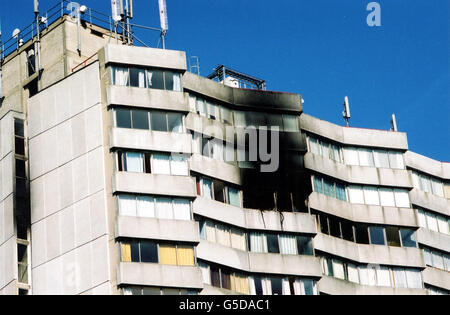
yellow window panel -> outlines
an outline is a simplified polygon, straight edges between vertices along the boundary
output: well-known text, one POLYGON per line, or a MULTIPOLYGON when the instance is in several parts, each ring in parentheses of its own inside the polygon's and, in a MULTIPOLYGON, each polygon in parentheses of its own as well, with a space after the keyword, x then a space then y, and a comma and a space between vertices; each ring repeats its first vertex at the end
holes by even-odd
POLYGON ((176 247, 171 245, 161 245, 159 246, 159 250, 160 256, 159 263, 165 265, 177 265, 177 260, 176 247))
POLYGON ((131 262, 131 245, 129 244, 123 243, 125 244, 121 244, 122 261, 125 262, 131 262))
POLYGON ((178 265, 183 266, 194 266, 194 251, 193 247, 185 246, 178 246, 177 251, 177 257, 178 265))

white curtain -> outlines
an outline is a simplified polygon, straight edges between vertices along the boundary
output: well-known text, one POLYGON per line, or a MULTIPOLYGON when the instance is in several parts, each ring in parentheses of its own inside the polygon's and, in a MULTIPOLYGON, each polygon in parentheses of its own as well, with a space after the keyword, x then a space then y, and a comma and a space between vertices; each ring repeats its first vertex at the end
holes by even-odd
POLYGON ((250 233, 250 246, 251 252, 258 253, 266 253, 268 252, 266 236, 264 235, 265 234, 253 232, 255 233, 250 233))
POLYGON ((364 199, 363 188, 360 186, 348 186, 349 198, 351 203, 356 204, 364 204, 364 199))
POLYGON ((425 212, 422 210, 418 210, 418 222, 419 226, 423 228, 427 228, 427 224, 425 212))
POLYGON ((140 72, 138 72, 139 88, 144 88, 146 87, 145 80, 145 70, 137 70, 140 72))
POLYGON ((119 212, 121 216, 136 216, 136 197, 131 195, 120 195, 118 196, 119 202, 119 212))
POLYGON ((449 228, 449 224, 448 220, 445 217, 439 216, 438 215, 437 220, 439 231, 441 233, 446 234, 450 234, 449 228))
POLYGON ((190 112, 196 113, 196 97, 192 95, 189 95, 189 104, 190 112))
POLYGON ((369 284, 367 285, 372 286, 377 286, 377 271, 375 267, 371 266, 370 265, 367 269, 368 273, 368 278, 369 284))
POLYGON ((153 73, 151 71, 147 70, 147 86, 148 88, 152 88, 153 84, 152 83, 153 73))
POLYGON ((216 226, 217 243, 222 245, 224 246, 231 247, 231 240, 230 233, 229 229, 225 226, 218 224, 216 226))
POLYGON ((288 278, 283 278, 282 281, 282 294, 285 295, 294 295, 294 292, 291 292, 289 280, 288 278))
POLYGON ((240 191, 234 188, 230 187, 228 187, 228 196, 229 204, 236 207, 241 207, 240 192, 240 191))
POLYGON ((281 254, 290 255, 297 255, 297 246, 296 237, 291 235, 281 235, 279 236, 280 244, 280 252, 281 254))
POLYGON ((407 288, 407 281, 405 271, 402 269, 395 269, 393 270, 394 274, 395 287, 398 288, 407 288))
POLYGON ((202 181, 202 190, 203 194, 202 196, 209 199, 212 199, 212 182, 210 180, 204 179, 202 181))
POLYGON ((406 270, 406 275, 408 286, 408 288, 417 289, 422 289, 423 287, 422 280, 422 276, 420 271, 412 270, 406 270))
POLYGON ((209 221, 207 221, 206 224, 206 237, 209 242, 216 243, 216 231, 215 224, 209 221))
POLYGON ((231 244, 233 248, 238 249, 244 251, 246 251, 246 244, 245 233, 237 229, 233 228, 231 230, 231 244))
POLYGON ((359 278, 357 266, 352 264, 348 264, 348 280, 351 282, 355 283, 359 283, 359 278))
POLYGON ((396 189, 394 189, 394 193, 396 202, 396 206, 400 208, 410 208, 410 204, 409 195, 408 191, 404 190, 396 189))
POLYGON ((177 73, 173 74, 173 83, 174 91, 182 92, 181 81, 181 75, 177 73))
POLYGON ((156 199, 156 203, 157 217, 160 219, 168 219, 172 220, 173 218, 172 199, 168 198, 158 198, 156 199))
POLYGON ((387 151, 379 150, 375 150, 374 153, 374 158, 375 166, 379 168, 388 168, 390 167, 389 160, 389 155, 387 151))
POLYGON ((335 277, 339 279, 345 280, 345 273, 344 266, 343 262, 335 259, 334 258, 332 262, 333 266, 333 270, 334 276, 335 277))
POLYGON ((250 295, 256 295, 256 289, 254 277, 250 276, 249 279, 249 283, 250 295))
POLYGON ((187 176, 189 175, 187 158, 183 155, 173 154, 171 157, 171 162, 170 160, 171 168, 171 175, 182 176, 187 176))
POLYGON ((305 295, 304 285, 302 280, 298 280, 298 278, 294 283, 294 290, 293 295, 305 295))
POLYGON ((115 80, 114 84, 118 86, 128 86, 129 80, 129 73, 127 68, 114 68, 114 74, 115 80))
POLYGON ((263 296, 264 295, 272 295, 272 285, 271 280, 266 278, 267 279, 262 279, 263 296))
POLYGON ((143 173, 144 171, 144 156, 142 153, 128 152, 126 154, 127 168, 126 172, 130 172, 143 173))
POLYGON ((444 191, 442 182, 439 181, 435 179, 431 179, 431 181, 433 192, 436 196, 437 195, 441 197, 444 197, 444 191))
POLYGON ((245 127, 247 126, 246 117, 246 113, 242 111, 235 111, 234 114, 235 126, 238 127, 245 127))
POLYGON ((155 218, 155 209, 154 198, 150 197, 142 196, 141 197, 137 197, 137 213, 138 217, 140 217, 155 218))
POLYGON ((154 174, 166 175, 170 175, 171 174, 170 170, 170 166, 169 155, 157 154, 153 154, 152 159, 152 169, 154 174))
POLYGON ((223 141, 215 139, 209 142, 212 147, 212 149, 213 153, 212 158, 220 161, 223 161, 224 156, 224 152, 223 141))
POLYGON ((373 167, 374 165, 374 161, 373 157, 372 150, 368 149, 364 149, 360 148, 358 151, 359 157, 360 166, 368 166, 373 167))
POLYGON ((419 175, 419 177, 421 188, 424 191, 430 193, 432 193, 431 181, 428 177, 423 175, 419 175))
POLYGON ((211 279, 210 270, 208 265, 201 262, 199 262, 199 266, 201 270, 203 279, 203 283, 209 285, 211 285, 211 279))
POLYGON ((370 205, 379 205, 380 203, 378 191, 379 190, 375 187, 370 187, 366 186, 365 188, 364 186, 364 194, 365 204, 370 205))
POLYGON ((389 155, 390 167, 394 169, 404 169, 405 167, 404 165, 403 154, 399 152, 390 152, 389 155))
POLYGON ((191 212, 190 201, 188 200, 178 199, 174 199, 173 207, 174 213, 174 219, 177 220, 181 220, 190 221, 191 219, 191 212))
POLYGON ((388 267, 380 267, 376 269, 377 273, 377 282, 378 286, 389 287, 391 287, 391 273, 388 267))
POLYGON ((358 266, 359 274, 360 284, 368 286, 370 282, 369 283, 369 278, 368 267, 366 266, 360 266, 359 268, 358 266))
POLYGON ((358 150, 355 148, 345 148, 343 149, 344 153, 345 164, 349 165, 353 165, 355 166, 359 165, 358 150))
POLYGON ((380 188, 379 191, 380 196, 380 200, 381 206, 394 207, 396 206, 395 202, 394 193, 392 189, 384 188, 380 188))
POLYGON ((310 137, 309 140, 310 147, 311 153, 318 155, 321 155, 320 145, 318 140, 314 138, 310 137))
POLYGON ((427 220, 427 224, 428 228, 429 229, 435 232, 439 232, 437 220, 436 216, 430 213, 427 213, 426 216, 427 220))

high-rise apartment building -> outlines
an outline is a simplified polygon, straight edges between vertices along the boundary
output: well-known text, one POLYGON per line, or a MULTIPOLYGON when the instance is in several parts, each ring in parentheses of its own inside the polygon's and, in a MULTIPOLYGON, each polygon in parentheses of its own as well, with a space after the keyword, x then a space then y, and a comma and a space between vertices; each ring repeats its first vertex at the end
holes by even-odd
POLYGON ((0 124, 0 294, 228 294, 279 295, 340 294, 448 294, 450 290, 450 164, 438 162, 409 151, 406 133, 341 127, 304 114, 301 95, 265 91, 264 82, 221 67, 216 74, 219 82, 187 72, 185 52, 122 45, 120 39, 108 29, 83 21, 78 35, 76 20, 63 14, 41 30, 39 45, 35 35, 22 42, 17 37, 17 47, 1 52, 0 124), (240 89, 239 79, 256 85, 256 89, 240 89), (280 131, 266 133, 274 125, 280 131))

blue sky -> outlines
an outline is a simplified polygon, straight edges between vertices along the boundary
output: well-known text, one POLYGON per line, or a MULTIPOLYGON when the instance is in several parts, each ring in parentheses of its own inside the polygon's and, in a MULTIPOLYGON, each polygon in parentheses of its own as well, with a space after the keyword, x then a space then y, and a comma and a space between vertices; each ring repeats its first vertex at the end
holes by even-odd
MULTIPOLYGON (((378 129, 390 129, 390 114, 396 113, 400 131, 407 132, 411 150, 442 161, 450 161, 450 2, 446 0, 392 0, 378 1, 381 6, 381 27, 369 28, 366 23, 368 0, 188 0, 167 0, 170 28, 167 40, 167 48, 187 51, 188 56, 199 56, 202 75, 208 75, 217 64, 224 64, 268 81, 268 89, 302 94, 306 102, 303 109, 307 113, 338 124, 344 124, 341 117, 343 97, 349 95, 352 111, 351 126, 378 129)), ((4 37, 10 36, 13 28, 28 25, 33 17, 32 0, 0 1, 0 13, 4 37)), ((135 23, 159 27, 157 0, 135 0, 135 23)), ((87 0, 79 2, 95 9, 110 13, 109 0, 87 0)), ((137 35, 153 47, 158 43, 158 34, 138 31, 137 35)), ((46 10, 58 0, 41 0, 41 9, 46 10)))

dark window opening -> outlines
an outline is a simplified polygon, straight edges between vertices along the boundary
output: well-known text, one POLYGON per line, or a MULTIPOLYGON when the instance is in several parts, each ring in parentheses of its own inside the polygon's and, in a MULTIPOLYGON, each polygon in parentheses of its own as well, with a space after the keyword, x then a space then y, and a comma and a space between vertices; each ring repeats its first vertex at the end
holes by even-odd
POLYGON ((141 262, 146 263, 158 263, 158 248, 156 243, 148 241, 141 241, 140 244, 141 258, 141 262))
POLYGON ((24 156, 25 154, 25 140, 22 138, 15 137, 15 152, 17 155, 21 155, 24 156))
POLYGON ((353 230, 353 226, 350 222, 346 221, 342 222, 341 223, 342 233, 343 239, 351 242, 355 242, 353 230))
POLYGON ((417 243, 415 235, 415 231, 407 229, 401 229, 400 231, 402 243, 403 248, 404 247, 408 247, 415 248, 417 247, 417 243))
POLYGON ((396 227, 387 227, 386 230, 386 234, 388 246, 401 247, 399 231, 400 230, 396 227))
POLYGON ((372 244, 375 245, 386 245, 384 233, 384 229, 385 228, 372 226, 372 227, 369 228, 371 245, 372 244))
POLYGON ((268 252, 271 253, 280 253, 279 247, 278 236, 279 235, 273 234, 267 234, 268 252))
POLYGON ((133 128, 136 129, 149 130, 149 126, 148 111, 142 110, 132 110, 132 116, 133 128))
POLYGON ((214 192, 214 198, 215 200, 220 202, 225 203, 225 196, 224 189, 225 191, 225 186, 222 182, 214 180, 213 184, 214 192))
POLYGON ((282 287, 282 279, 277 277, 271 277, 272 295, 281 295, 283 294, 282 287))
POLYGON ((210 266, 211 280, 211 282, 212 286, 220 288, 221 287, 220 278, 220 271, 218 267, 214 266, 210 266))
POLYGON ((301 236, 297 236, 297 241, 298 251, 299 255, 313 255, 312 237, 301 236))
POLYGON ((370 244, 369 239, 367 226, 363 225, 357 225, 356 224, 355 229, 356 242, 360 244, 370 244))
POLYGON ((25 161, 17 159, 16 160, 15 168, 16 172, 16 177, 26 178, 26 165, 25 161))
POLYGON ((341 238, 341 234, 340 223, 336 218, 331 218, 330 216, 329 221, 330 231, 330 235, 334 237, 341 238))

